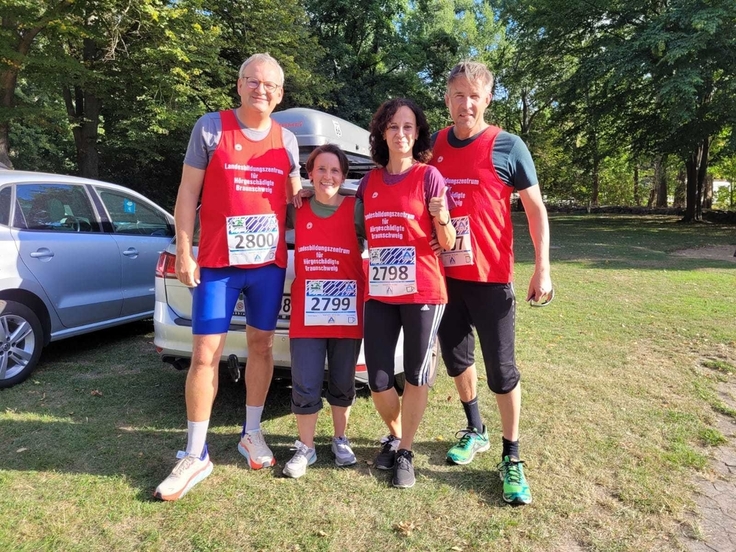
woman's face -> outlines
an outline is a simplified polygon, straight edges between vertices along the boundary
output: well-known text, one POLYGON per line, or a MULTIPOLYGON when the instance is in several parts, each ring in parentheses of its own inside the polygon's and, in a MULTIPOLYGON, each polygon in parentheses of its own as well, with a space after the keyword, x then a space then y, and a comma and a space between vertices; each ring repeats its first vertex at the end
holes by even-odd
POLYGON ((315 159, 313 169, 308 175, 313 184, 316 198, 320 203, 328 203, 338 192, 341 185, 345 181, 345 176, 342 171, 338 157, 334 153, 322 152, 315 159))
POLYGON ((384 133, 384 138, 387 143, 389 151, 389 156, 401 156, 399 157, 411 156, 414 144, 418 136, 418 131, 414 112, 408 106, 401 106, 396 112, 388 124, 384 133))

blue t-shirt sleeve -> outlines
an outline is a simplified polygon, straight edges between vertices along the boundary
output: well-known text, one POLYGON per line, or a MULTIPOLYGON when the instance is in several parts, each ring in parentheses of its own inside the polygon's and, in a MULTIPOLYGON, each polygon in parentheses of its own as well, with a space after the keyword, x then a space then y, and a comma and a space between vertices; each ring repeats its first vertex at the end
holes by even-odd
POLYGON ((521 138, 502 130, 497 136, 494 145, 492 155, 492 162, 498 175, 503 182, 517 190, 525 189, 537 185, 538 180, 534 163, 528 148, 521 138))

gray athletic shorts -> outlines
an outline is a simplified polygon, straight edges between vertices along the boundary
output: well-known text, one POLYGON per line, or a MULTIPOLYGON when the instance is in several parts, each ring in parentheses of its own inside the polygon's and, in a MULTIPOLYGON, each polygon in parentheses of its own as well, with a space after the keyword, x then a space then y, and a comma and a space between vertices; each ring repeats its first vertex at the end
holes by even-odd
POLYGON ((328 364, 326 400, 331 406, 348 407, 354 403, 356 394, 355 385, 355 370, 362 340, 345 338, 292 338, 290 342, 292 383, 292 396, 291 400, 292 412, 296 414, 314 414, 322 408, 322 390, 325 377, 325 358, 328 364))

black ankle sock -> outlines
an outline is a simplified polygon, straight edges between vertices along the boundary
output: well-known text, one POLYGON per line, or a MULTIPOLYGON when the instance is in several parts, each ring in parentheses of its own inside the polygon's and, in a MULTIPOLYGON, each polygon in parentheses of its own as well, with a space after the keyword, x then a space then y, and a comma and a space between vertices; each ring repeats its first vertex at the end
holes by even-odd
POLYGON ((519 460, 519 441, 510 441, 502 437, 502 460, 507 456, 511 459, 519 460))
POLYGON ((477 396, 468 402, 461 401, 463 406, 468 423, 468 428, 473 428, 479 432, 483 432, 483 424, 479 409, 477 396))

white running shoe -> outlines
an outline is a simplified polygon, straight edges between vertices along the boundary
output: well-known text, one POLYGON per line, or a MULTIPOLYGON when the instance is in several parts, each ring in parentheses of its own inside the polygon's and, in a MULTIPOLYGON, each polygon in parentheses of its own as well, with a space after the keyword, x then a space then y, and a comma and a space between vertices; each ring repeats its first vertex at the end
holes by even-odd
POLYGON ((331 449, 334 456, 336 465, 340 467, 344 467, 353 465, 357 463, 356 457, 352 449, 348 438, 343 436, 344 437, 333 437, 332 442, 331 449))
POLYGON ((181 498, 198 483, 210 475, 213 469, 213 465, 209 457, 206 444, 204 450, 200 457, 189 455, 182 451, 176 453, 179 460, 168 477, 155 489, 154 496, 157 498, 166 501, 173 501, 181 498))
POLYGON ((275 465, 276 461, 271 450, 267 445, 265 441, 261 430, 248 432, 243 434, 238 445, 238 450, 248 461, 250 468, 256 470, 275 465))
POLYGON ((300 441, 295 441, 295 454, 286 464, 283 470, 283 474, 288 477, 295 478, 299 478, 305 474, 308 466, 314 464, 317 458, 315 449, 309 447, 300 441))

